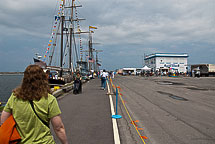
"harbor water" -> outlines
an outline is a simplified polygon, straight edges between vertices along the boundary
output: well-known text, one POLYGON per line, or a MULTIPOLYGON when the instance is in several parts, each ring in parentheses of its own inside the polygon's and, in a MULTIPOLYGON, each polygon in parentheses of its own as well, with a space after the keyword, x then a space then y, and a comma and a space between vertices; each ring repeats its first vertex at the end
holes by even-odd
POLYGON ((13 89, 20 85, 23 77, 23 75, 0 75, 0 102, 7 102, 7 101, 10 96, 13 89))

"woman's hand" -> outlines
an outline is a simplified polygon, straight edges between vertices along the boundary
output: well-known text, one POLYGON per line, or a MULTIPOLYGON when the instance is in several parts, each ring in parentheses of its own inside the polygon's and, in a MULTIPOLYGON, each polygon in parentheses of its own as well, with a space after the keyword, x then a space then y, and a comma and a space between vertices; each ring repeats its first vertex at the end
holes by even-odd
POLYGON ((3 110, 1 117, 0 125, 1 125, 10 117, 11 113, 4 111, 3 110))

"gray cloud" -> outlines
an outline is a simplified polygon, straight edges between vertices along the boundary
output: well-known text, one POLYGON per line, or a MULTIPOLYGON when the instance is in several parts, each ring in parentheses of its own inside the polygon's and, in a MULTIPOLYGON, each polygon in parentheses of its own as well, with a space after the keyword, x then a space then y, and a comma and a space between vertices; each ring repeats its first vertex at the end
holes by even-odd
MULTIPOLYGON (((198 40, 210 42, 214 43, 213 39, 215 31, 214 24, 215 24, 212 6, 208 8, 208 4, 206 5, 202 5, 202 1, 192 1, 188 2, 186 1, 174 4, 178 1, 161 1, 164 3, 153 1, 154 2, 148 1, 139 1, 143 7, 135 7, 135 2, 130 8, 129 5, 127 0, 128 7, 122 7, 122 9, 115 9, 102 17, 100 20, 103 21, 103 19, 108 20, 115 23, 108 25, 101 25, 101 31, 99 31, 99 38, 103 38, 102 35, 109 35, 106 33, 110 32, 109 36, 105 36, 107 41, 118 40, 119 43, 129 43, 129 40, 131 43, 160 42, 166 40, 173 41, 177 41, 181 40, 183 41, 198 40), (118 19, 115 21, 113 20, 118 19)), ((209 3, 213 4, 213 1, 204 1, 204 3, 209 3)), ((125 0, 124 6, 126 2, 125 0)))
POLYGON ((47 35, 51 28, 47 29, 51 24, 53 17, 53 13, 55 5, 51 4, 54 3, 50 0, 43 1, 41 0, 30 1, 26 0, 15 0, 5 1, 1 0, 0 3, 0 16, 2 20, 0 22, 1 29, 0 34, 4 32, 4 35, 11 35, 13 32, 13 35, 17 34, 18 35, 22 34, 27 35, 37 36, 39 37, 41 36, 45 37, 49 36, 47 35))
MULTIPOLYGON (((215 51, 215 0, 107 0, 76 0, 77 4, 82 4, 84 8, 78 8, 78 13, 79 17, 88 19, 85 21, 81 22, 82 29, 87 31, 90 24, 98 27, 93 36, 94 43, 95 41, 103 44, 99 46, 95 45, 94 48, 103 49, 104 53, 100 54, 104 65, 102 66, 112 69, 126 65, 126 63, 135 64, 137 60, 134 56, 137 55, 144 55, 144 53, 165 52, 186 52, 190 53, 190 62, 194 63, 201 62, 214 63, 215 58, 206 58, 215 51), (110 57, 114 61, 120 61, 118 57, 123 57, 122 64, 118 63, 113 66, 110 57), (205 56, 198 58, 200 54, 205 56)), ((9 52, 4 48, 10 46, 7 44, 12 38, 14 43, 21 52, 26 46, 31 50, 27 53, 30 57, 25 61, 30 61, 32 54, 36 51, 43 52, 45 51, 44 46, 48 41, 54 16, 54 10, 57 2, 52 0, 12 0, 6 1, 0 0, 0 54, 9 52), (30 44, 32 40, 33 45, 25 43, 26 39, 30 44), (23 46, 17 46, 17 44, 21 44, 23 46)), ((82 35, 83 39, 87 39, 87 35, 82 35)), ((139 61, 139 67, 141 64, 139 61)))

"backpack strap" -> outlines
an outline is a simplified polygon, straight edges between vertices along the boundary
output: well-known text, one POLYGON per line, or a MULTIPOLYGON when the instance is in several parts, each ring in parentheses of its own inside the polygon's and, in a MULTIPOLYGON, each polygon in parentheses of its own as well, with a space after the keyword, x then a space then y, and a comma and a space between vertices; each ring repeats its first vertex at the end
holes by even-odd
POLYGON ((36 112, 34 108, 34 105, 32 100, 30 101, 29 101, 32 108, 34 112, 41 122, 49 128, 49 124, 40 118, 36 112))

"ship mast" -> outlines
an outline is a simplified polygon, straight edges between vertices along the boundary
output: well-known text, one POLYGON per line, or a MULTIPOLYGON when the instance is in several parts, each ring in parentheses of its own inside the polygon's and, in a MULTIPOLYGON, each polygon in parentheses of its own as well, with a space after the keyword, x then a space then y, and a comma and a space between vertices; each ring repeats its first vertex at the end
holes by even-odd
MULTIPOLYGON (((78 32, 73 32, 75 31, 74 26, 74 22, 78 22, 86 19, 81 19, 76 16, 76 19, 74 16, 74 7, 75 9, 78 7, 82 7, 82 5, 77 5, 76 7, 74 0, 71 0, 71 2, 68 6, 66 3, 68 3, 64 0, 62 0, 62 5, 61 16, 59 16, 60 20, 60 24, 58 26, 59 34, 57 31, 57 35, 61 35, 60 38, 60 60, 59 58, 60 64, 60 69, 61 67, 60 76, 64 75, 63 74, 63 67, 65 62, 64 55, 66 56, 65 52, 66 48, 64 50, 65 43, 67 47, 67 43, 68 45, 68 63, 69 61, 68 67, 70 71, 73 71, 74 66, 74 62, 73 56, 75 57, 76 54, 77 61, 78 63, 78 55, 75 42, 75 34, 89 33, 89 52, 90 50, 89 57, 93 59, 92 37, 93 30, 92 32, 90 29, 97 29, 96 27, 90 26, 89 27, 89 31, 84 32, 79 29, 78 28, 78 32), (66 9, 71 9, 69 16, 68 13, 69 11, 66 9), (64 34, 65 36, 66 34, 67 39, 66 41, 64 40, 65 38, 64 34), (73 47, 75 47, 74 49, 73 51, 73 47)), ((51 57, 50 55, 50 60, 49 65, 51 65, 52 60, 54 53, 54 49, 56 45, 57 37, 54 41, 53 47, 53 51, 51 57)), ((90 64, 90 69, 92 69, 92 63, 88 63, 90 64)))
MULTIPOLYGON (((92 35, 90 29, 90 25, 89 28, 89 59, 92 60, 93 60, 92 54, 93 56, 92 51, 92 35)), ((89 62, 89 72, 91 72, 92 66, 91 62, 89 62)))
POLYGON ((61 42, 60 57, 60 67, 61 69, 60 73, 60 77, 62 77, 62 73, 63 63, 63 40, 64 36, 63 38, 64 24, 64 18, 65 20, 64 12, 65 0, 63 0, 62 12, 61 17, 61 42))
MULTIPOLYGON (((93 46, 92 37, 92 33, 93 33, 95 32, 90 30, 93 29, 97 29, 97 27, 93 26, 89 26, 89 41, 88 46, 89 44, 88 48, 89 46, 89 58, 91 61, 90 63, 88 60, 89 66, 89 72, 91 72, 92 68, 93 58, 94 60, 93 53, 93 46)), ((94 66, 94 71, 95 69, 95 64, 94 66)))
POLYGON ((74 31, 73 33, 73 26, 74 28, 73 23, 73 11, 74 1, 72 0, 72 4, 71 17, 70 31, 70 41, 69 54, 69 67, 71 71, 72 67, 72 39, 73 35, 74 31))

